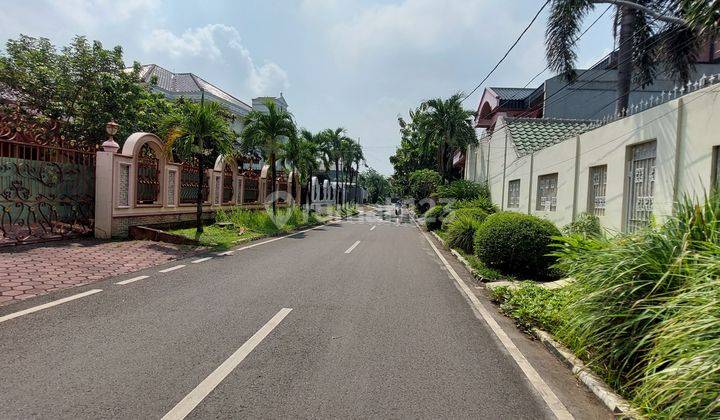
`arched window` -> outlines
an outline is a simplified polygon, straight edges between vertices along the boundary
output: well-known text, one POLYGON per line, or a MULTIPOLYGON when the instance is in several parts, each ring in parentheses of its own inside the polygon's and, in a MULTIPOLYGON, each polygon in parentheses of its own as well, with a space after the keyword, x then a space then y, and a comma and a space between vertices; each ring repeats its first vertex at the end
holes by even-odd
POLYGON ((148 143, 146 143, 141 148, 137 158, 136 205, 155 205, 160 204, 160 161, 148 143))

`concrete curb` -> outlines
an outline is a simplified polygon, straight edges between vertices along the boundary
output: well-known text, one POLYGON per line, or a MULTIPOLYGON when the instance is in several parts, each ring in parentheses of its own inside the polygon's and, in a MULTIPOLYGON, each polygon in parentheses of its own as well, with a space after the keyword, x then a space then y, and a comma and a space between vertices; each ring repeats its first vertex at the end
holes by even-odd
MULTIPOLYGON (((644 418, 637 411, 632 408, 628 401, 616 393, 596 375, 577 357, 568 349, 553 338, 552 335, 535 327, 532 331, 533 335, 553 354, 565 365, 570 369, 579 380, 584 385, 615 415, 621 418, 638 419, 644 418)), ((464 257, 455 250, 450 249, 451 253, 463 264, 476 279, 481 280, 464 257)), ((444 240, 433 231, 429 232, 445 247, 448 248, 444 240)))
POLYGON ((584 385, 617 416, 624 418, 638 419, 643 418, 637 411, 632 408, 628 401, 616 393, 596 375, 578 358, 568 349, 553 338, 552 335, 535 327, 532 331, 534 336, 545 345, 545 347, 573 372, 584 385))
POLYGON ((438 235, 433 231, 429 232, 447 249, 460 261, 477 281, 484 283, 488 281, 486 279, 475 271, 471 265, 460 253, 453 249, 448 247, 444 240, 438 235))

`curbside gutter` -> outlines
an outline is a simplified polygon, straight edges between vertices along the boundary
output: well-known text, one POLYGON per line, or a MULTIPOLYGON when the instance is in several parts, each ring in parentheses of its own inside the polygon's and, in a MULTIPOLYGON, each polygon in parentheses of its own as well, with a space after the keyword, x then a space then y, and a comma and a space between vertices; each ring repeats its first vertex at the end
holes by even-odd
POLYGON ((621 418, 639 419, 643 417, 635 410, 631 406, 628 401, 616 393, 587 367, 586 365, 567 348, 555 340, 551 334, 537 328, 533 328, 532 333, 552 353, 573 372, 584 385, 617 416, 621 418))
MULTIPOLYGON (((631 406, 629 402, 615 392, 601 379, 596 375, 576 356, 571 351, 554 339, 552 335, 535 327, 532 331, 534 337, 538 340, 567 367, 568 367, 583 385, 587 388, 616 416, 620 418, 631 419, 640 419, 644 418, 631 406)), ((460 254, 456 251, 448 247, 443 239, 433 231, 429 232, 461 262, 476 279, 483 280, 475 272, 467 260, 460 254)))

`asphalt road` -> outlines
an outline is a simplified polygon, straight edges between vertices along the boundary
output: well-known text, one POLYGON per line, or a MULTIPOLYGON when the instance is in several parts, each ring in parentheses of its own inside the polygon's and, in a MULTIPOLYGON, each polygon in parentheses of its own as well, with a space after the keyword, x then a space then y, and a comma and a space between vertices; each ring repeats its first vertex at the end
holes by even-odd
MULTIPOLYGON (((92 289, 100 292, 0 322, 0 418, 162 418, 245 418, 554 418, 553 412, 490 327, 477 317, 420 231, 406 216, 398 219, 389 215, 384 218, 375 216, 326 225, 307 232, 247 248, 196 263, 200 256, 4 308, 2 316, 92 289), (114 283, 143 275, 148 277, 123 285, 114 283), (159 270, 183 266, 163 273, 159 270)), ((574 381, 572 374, 551 356, 524 342, 516 331, 508 334, 576 418, 609 418, 610 414, 574 381)), ((511 323, 500 321, 504 329, 512 328, 511 323)))

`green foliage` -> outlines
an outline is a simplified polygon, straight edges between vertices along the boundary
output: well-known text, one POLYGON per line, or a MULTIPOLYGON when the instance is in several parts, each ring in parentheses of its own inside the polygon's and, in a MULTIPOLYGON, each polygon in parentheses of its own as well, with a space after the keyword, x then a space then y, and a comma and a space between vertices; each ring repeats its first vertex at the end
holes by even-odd
POLYGON ((471 266, 473 271, 476 276, 479 276, 482 281, 487 281, 510 280, 514 279, 513 277, 506 274, 501 273, 494 269, 487 267, 487 265, 480 260, 476 255, 468 253, 464 253, 461 249, 461 253, 471 266))
POLYGON ((174 104, 158 94, 152 93, 139 82, 139 66, 136 62, 132 71, 126 71, 122 56, 122 49, 118 46, 111 50, 104 49, 99 41, 90 42, 84 37, 76 36, 70 44, 59 51, 47 38, 35 38, 22 35, 17 40, 8 40, 4 53, 0 57, 0 89, 20 105, 20 109, 31 122, 49 126, 52 121, 59 123, 56 134, 64 136, 71 147, 94 147, 106 139, 105 125, 113 118, 120 124, 116 138, 120 144, 133 132, 159 132, 159 122, 176 110, 174 104))
POLYGON ((713 194, 702 206, 686 199, 676 207, 675 216, 662 226, 611 239, 568 237, 556 254, 560 259, 559 266, 577 280, 570 286, 572 302, 567 309, 564 326, 556 334, 580 356, 589 361, 591 366, 605 376, 608 382, 630 398, 650 417, 714 418, 720 416, 720 402, 717 398, 717 385, 720 379, 720 285, 720 198, 713 194))
POLYGON ((449 228, 450 224, 456 220, 457 216, 454 210, 452 210, 450 206, 445 205, 444 209, 447 214, 446 215, 443 219, 441 225, 441 229, 446 232, 449 228))
POLYGON ((447 99, 437 98, 425 101, 422 106, 427 116, 421 122, 421 130, 423 134, 434 140, 438 145, 439 149, 438 154, 437 168, 443 179, 449 179, 452 171, 452 157, 456 150, 465 150, 467 146, 477 144, 477 139, 472 122, 474 112, 463 108, 463 93, 457 92, 447 99))
POLYGON ((480 197, 467 201, 456 201, 449 204, 451 208, 455 209, 466 208, 479 208, 483 210, 488 214, 497 213, 499 209, 492 202, 489 197, 480 196, 480 197))
POLYGON ((446 214, 444 207, 440 205, 436 205, 428 210, 424 215, 426 228, 430 231, 439 229, 442 225, 442 221, 446 214))
POLYGON ((579 235, 587 237, 601 237, 603 234, 602 228, 598 217, 588 213, 582 213, 576 220, 563 227, 563 235, 579 235))
POLYGON ((474 182, 466 180, 456 180, 447 185, 438 186, 437 194, 440 198, 458 200, 469 201, 478 198, 489 198, 489 190, 487 184, 474 182))
POLYGON ((389 158, 394 168, 393 178, 396 195, 401 196, 411 194, 409 180, 411 173, 421 169, 437 169, 438 139, 430 136, 425 132, 425 121, 428 117, 425 111, 426 106, 422 106, 410 111, 410 121, 406 123, 403 119, 399 118, 401 138, 400 145, 396 150, 395 154, 389 158))
POLYGON ((392 188, 387 178, 373 169, 372 168, 360 174, 359 185, 367 190, 368 194, 368 203, 381 203, 385 201, 385 199, 389 198, 392 192, 392 188))
POLYGON ((531 331, 535 326, 552 333, 565 324, 565 310, 569 303, 569 294, 564 288, 558 289, 548 289, 529 281, 521 282, 517 287, 502 286, 489 288, 493 300, 497 302, 504 313, 515 319, 520 327, 526 331, 531 331))
POLYGON ((322 156, 321 141, 318 134, 314 134, 308 130, 302 129, 297 139, 297 146, 296 156, 292 156, 294 152, 286 150, 286 154, 294 161, 294 165, 299 171, 300 177, 300 181, 308 186, 308 190, 310 189, 312 176, 319 170, 319 161, 322 156))
POLYGON ((441 185, 442 181, 440 174, 433 170, 427 169, 423 169, 412 172, 409 179, 410 193, 417 204, 422 200, 430 198, 436 191, 439 185, 441 185))
POLYGON ((211 166, 219 154, 226 154, 232 151, 233 143, 237 135, 230 127, 230 117, 225 109, 216 102, 206 102, 202 104, 188 101, 180 101, 179 106, 179 111, 166 117, 162 124, 162 130, 166 132, 166 147, 183 160, 202 157, 205 168, 211 166))
POLYGON ((459 218, 465 218, 473 220, 479 222, 483 222, 488 216, 487 212, 480 208, 472 207, 466 208, 461 208, 454 211, 458 219, 459 218))
POLYGON ((447 232, 447 245, 452 248, 457 248, 462 250, 467 253, 473 253, 474 247, 474 236, 476 231, 480 226, 482 222, 487 215, 481 209, 462 209, 455 212, 456 216, 454 221, 450 223, 447 232), (459 213, 466 210, 478 210, 477 216, 482 215, 478 217, 468 214, 464 214, 468 212, 459 213))
POLYGON ((551 222, 533 216, 510 212, 503 212, 490 215, 476 232, 475 241, 475 254, 490 267, 500 269, 505 271, 542 277, 551 276, 550 267, 555 262, 555 258, 547 255, 552 251, 550 247, 553 242, 553 238, 560 235, 559 231, 551 222))

